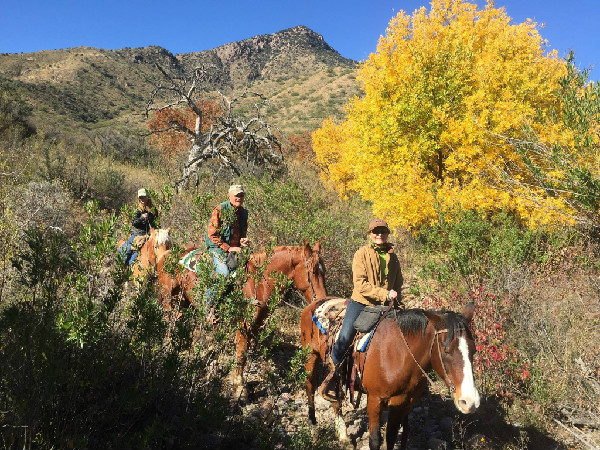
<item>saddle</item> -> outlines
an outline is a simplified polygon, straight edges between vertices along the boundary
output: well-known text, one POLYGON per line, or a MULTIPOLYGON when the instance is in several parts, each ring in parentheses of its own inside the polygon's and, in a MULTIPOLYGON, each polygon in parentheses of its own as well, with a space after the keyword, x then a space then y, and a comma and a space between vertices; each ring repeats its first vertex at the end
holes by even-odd
POLYGON ((184 268, 193 272, 197 272, 196 271, 198 267, 198 262, 203 254, 202 249, 198 248, 187 253, 184 257, 179 260, 179 264, 183 266, 184 268))
MULTIPOLYGON (((365 366, 359 367, 355 363, 358 353, 367 353, 370 341, 380 321, 385 317, 397 318, 398 310, 388 305, 377 305, 375 306, 366 306, 361 312, 353 324, 357 333, 343 360, 339 364, 338 371, 342 388, 339 392, 349 391, 350 402, 357 408, 360 403, 362 392, 361 374, 365 366), (358 390, 358 396, 354 400, 354 394, 358 390)), ((312 319, 322 333, 327 336, 327 348, 325 358, 329 356, 341 328, 348 299, 335 298, 325 302, 315 310, 312 319)))
POLYGON ((147 235, 143 235, 135 236, 132 241, 131 246, 134 250, 139 251, 142 247, 148 240, 151 236, 146 234, 147 235))

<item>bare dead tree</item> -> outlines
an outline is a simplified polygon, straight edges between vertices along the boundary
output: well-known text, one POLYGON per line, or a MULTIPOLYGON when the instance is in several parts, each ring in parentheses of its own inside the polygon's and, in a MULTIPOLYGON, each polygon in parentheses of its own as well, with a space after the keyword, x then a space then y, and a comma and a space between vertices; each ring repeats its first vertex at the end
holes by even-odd
POLYGON ((261 109, 268 106, 268 100, 259 93, 247 91, 231 99, 218 91, 223 107, 223 112, 210 127, 208 131, 202 133, 203 111, 199 103, 201 91, 208 92, 213 77, 216 73, 216 68, 196 67, 190 75, 173 76, 157 64, 157 68, 163 76, 164 80, 155 86, 147 103, 145 112, 147 117, 151 112, 157 112, 175 108, 188 107, 196 117, 195 125, 193 129, 176 120, 170 121, 165 127, 151 131, 150 134, 173 132, 185 134, 190 143, 187 161, 183 169, 182 177, 175 181, 176 190, 195 177, 195 185, 199 182, 198 171, 207 160, 217 162, 214 177, 224 169, 237 176, 248 171, 248 167, 260 167, 275 173, 285 167, 280 143, 271 127, 264 119, 261 109), (256 99, 252 107, 253 114, 249 117, 237 117, 235 108, 243 98, 247 100, 252 97, 256 99))

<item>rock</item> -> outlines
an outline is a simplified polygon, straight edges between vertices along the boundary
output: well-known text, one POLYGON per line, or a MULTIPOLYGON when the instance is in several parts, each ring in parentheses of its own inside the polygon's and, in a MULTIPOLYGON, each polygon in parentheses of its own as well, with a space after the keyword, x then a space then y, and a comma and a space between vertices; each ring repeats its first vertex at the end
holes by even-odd
POLYGON ((450 437, 452 436, 453 426, 453 422, 452 418, 448 417, 444 417, 440 420, 439 424, 439 428, 440 430, 445 436, 450 437))
POLYGON ((354 435, 358 434, 359 430, 359 426, 355 424, 353 424, 347 427, 347 433, 350 435, 354 435))
POLYGON ((432 437, 428 439, 427 444, 427 448, 431 450, 446 450, 449 448, 447 442, 443 440, 433 437, 432 437))

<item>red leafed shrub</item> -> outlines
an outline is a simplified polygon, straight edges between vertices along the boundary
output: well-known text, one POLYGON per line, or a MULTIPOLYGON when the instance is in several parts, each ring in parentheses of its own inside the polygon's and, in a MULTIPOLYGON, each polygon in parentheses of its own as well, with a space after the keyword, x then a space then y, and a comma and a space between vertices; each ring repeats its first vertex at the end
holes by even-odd
POLYGON ((471 327, 476 346, 476 352, 473 363, 478 386, 482 394, 497 397, 502 400, 510 402, 518 394, 522 393, 525 384, 530 375, 530 365, 522 361, 515 347, 507 336, 507 330, 511 321, 511 300, 506 296, 501 298, 487 291, 485 287, 481 286, 467 295, 456 293, 451 294, 448 299, 434 296, 424 299, 424 307, 435 309, 446 308, 456 311, 460 311, 463 305, 471 302, 475 304, 476 310, 471 327))

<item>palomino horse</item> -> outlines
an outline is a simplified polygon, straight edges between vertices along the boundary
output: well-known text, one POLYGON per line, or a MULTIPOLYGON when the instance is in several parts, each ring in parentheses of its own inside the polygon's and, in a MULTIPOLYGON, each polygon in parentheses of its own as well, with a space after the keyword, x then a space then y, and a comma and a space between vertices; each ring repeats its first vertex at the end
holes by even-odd
MULTIPOLYGON (((417 309, 397 312, 394 318, 385 318, 380 321, 372 337, 366 352, 355 352, 354 365, 362 381, 362 389, 367 395, 367 411, 369 426, 369 450, 379 449, 381 444, 380 426, 381 412, 387 406, 389 412, 386 435, 387 449, 393 449, 401 424, 403 428, 400 449, 406 449, 408 433, 408 414, 413 405, 423 394, 430 380, 426 372, 433 368, 448 386, 457 409, 466 415, 479 407, 480 397, 474 382, 472 370, 472 357, 474 353, 474 343, 469 326, 475 308, 469 304, 460 315, 451 311, 436 312, 417 309)), ((308 373, 307 388, 310 421, 315 425, 314 393, 317 382, 315 366, 318 360, 325 358, 327 342, 325 338, 312 319, 314 312, 323 302, 316 302, 309 305, 303 310, 301 318, 301 337, 303 346, 310 346, 311 352, 305 367, 308 373)), ((340 439, 347 439, 345 426, 340 412, 341 408, 339 400, 332 405, 336 414, 336 428, 340 439)))
MULTIPOLYGON (((156 269, 157 263, 168 251, 171 248, 172 242, 170 235, 170 229, 157 229, 151 228, 149 237, 137 252, 137 256, 133 266, 133 275, 135 280, 141 280, 151 270, 156 269)), ((118 246, 120 252, 121 248, 125 241, 120 241, 118 246)))
MULTIPOLYGON (((248 323, 241 323, 235 337, 237 366, 231 380, 238 396, 243 388, 243 372, 251 339, 255 336, 269 314, 268 302, 270 295, 275 291, 275 273, 280 273, 287 277, 304 296, 309 303, 326 297, 325 277, 324 268, 320 255, 320 243, 318 242, 312 247, 306 242, 304 246, 285 246, 275 247, 272 252, 268 254, 264 251, 252 254, 246 267, 248 277, 243 289, 244 297, 252 300, 256 307, 252 321, 248 323), (259 268, 266 262, 267 263, 262 275, 258 277, 259 268)), ((164 292, 168 292, 172 299, 188 304, 194 304, 193 289, 198 279, 196 273, 186 270, 174 277, 161 272, 162 259, 157 266, 158 278, 164 292)))

